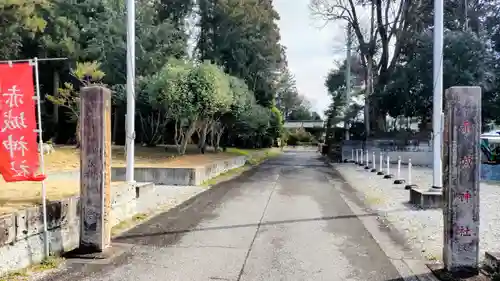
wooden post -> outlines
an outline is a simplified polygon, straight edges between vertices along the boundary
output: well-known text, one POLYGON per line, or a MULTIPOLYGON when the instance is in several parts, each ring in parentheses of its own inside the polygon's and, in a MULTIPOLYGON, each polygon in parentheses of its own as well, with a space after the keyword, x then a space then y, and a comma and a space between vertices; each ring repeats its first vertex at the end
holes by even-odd
POLYGON ((443 209, 444 219, 444 240, 443 259, 445 269, 453 274, 460 275, 478 274, 479 264, 479 208, 480 165, 481 103, 481 87, 450 87, 445 94, 445 110, 444 115, 445 119, 443 140, 444 144, 443 155, 443 167, 444 205, 443 209))
POLYGON ((109 219, 110 221, 111 197, 110 199, 111 177, 111 91, 101 86, 84 87, 81 91, 80 116, 81 143, 80 182, 80 202, 81 206, 80 219, 81 223, 80 234, 80 249, 90 252, 102 252, 110 243, 111 229, 109 219))

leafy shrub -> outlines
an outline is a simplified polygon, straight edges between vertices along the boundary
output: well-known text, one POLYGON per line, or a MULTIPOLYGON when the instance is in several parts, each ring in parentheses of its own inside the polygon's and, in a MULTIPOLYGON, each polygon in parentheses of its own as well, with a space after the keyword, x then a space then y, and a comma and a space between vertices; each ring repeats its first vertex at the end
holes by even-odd
POLYGON ((312 134, 304 130, 304 128, 300 128, 288 134, 288 138, 287 143, 289 145, 302 145, 317 142, 312 134))
POLYGON ((263 138, 262 142, 262 146, 265 148, 269 148, 273 146, 274 140, 271 136, 267 135, 266 134, 263 138))

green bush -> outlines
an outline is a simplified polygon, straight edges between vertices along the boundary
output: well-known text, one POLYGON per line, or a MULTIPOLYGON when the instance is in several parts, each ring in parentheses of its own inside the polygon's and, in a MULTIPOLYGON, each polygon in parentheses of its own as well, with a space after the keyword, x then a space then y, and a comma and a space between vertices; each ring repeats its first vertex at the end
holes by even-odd
POLYGON ((317 143, 317 142, 313 135, 306 131, 302 128, 300 128, 288 134, 288 138, 287 143, 289 145, 303 145, 317 143))
POLYGON ((291 134, 288 136, 287 145, 297 145, 298 141, 297 136, 295 134, 291 134))
POLYGON ((262 142, 262 146, 265 148, 269 148, 273 146, 274 140, 271 136, 267 135, 263 137, 262 142))

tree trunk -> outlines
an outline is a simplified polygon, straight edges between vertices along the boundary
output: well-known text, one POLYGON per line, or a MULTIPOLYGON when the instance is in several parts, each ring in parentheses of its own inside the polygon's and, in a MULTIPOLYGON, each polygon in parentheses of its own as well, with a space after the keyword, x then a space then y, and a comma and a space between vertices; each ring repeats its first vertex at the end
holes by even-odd
POLYGON ((182 142, 181 149, 181 154, 185 154, 186 153, 187 145, 196 129, 197 120, 194 121, 193 120, 189 128, 186 133, 182 142))
POLYGON ((119 118, 118 120, 119 114, 119 106, 116 106, 114 112, 114 116, 112 132, 112 143, 115 144, 116 144, 116 140, 119 118))
POLYGON ((219 123, 220 127, 219 130, 215 130, 217 129, 215 128, 214 127, 211 133, 212 133, 212 137, 216 137, 215 138, 213 141, 213 143, 214 149, 217 153, 220 145, 220 141, 224 133, 225 128, 226 127, 220 124, 219 123))
POLYGON ((370 102, 372 97, 373 89, 373 60, 371 57, 367 57, 366 87, 365 102, 364 115, 365 131, 365 135, 367 138, 370 134, 370 102))
POLYGON ((215 122, 211 124, 210 137, 210 145, 214 147, 215 152, 217 152, 217 149, 215 143, 215 139, 216 131, 215 133, 216 129, 215 122))
POLYGON ((200 150, 200 152, 204 154, 205 150, 207 135, 208 130, 210 123, 209 121, 205 121, 202 126, 201 135, 200 137, 198 146, 200 150))
POLYGON ((80 119, 77 120, 75 136, 76 138, 76 148, 80 148, 81 140, 80 121, 80 119))
POLYGON ((220 142, 222 135, 222 131, 219 135, 218 133, 217 135, 214 141, 215 141, 214 145, 214 149, 217 153, 218 152, 220 144, 220 142))

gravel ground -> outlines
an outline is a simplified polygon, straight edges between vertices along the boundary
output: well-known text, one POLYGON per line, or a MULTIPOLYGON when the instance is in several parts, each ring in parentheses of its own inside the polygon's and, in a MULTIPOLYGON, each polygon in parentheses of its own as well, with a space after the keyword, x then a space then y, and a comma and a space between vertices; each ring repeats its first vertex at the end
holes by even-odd
POLYGON ((164 212, 179 205, 202 192, 208 189, 208 187, 200 186, 176 186, 160 185, 156 185, 154 191, 146 195, 147 197, 142 200, 139 200, 137 207, 139 213, 143 212, 148 213, 155 212, 159 211, 164 212))
MULTIPOLYGON (((334 164, 335 168, 353 188, 357 190, 366 203, 388 221, 405 237, 409 246, 421 252, 424 257, 431 260, 442 260, 443 232, 443 221, 442 210, 424 210, 418 209, 408 204, 409 198, 409 191, 404 189, 404 185, 397 185, 393 184, 394 179, 386 179, 373 173, 368 172, 361 167, 350 164, 334 164)), ((481 215, 480 228, 480 260, 484 258, 484 251, 500 251, 500 186, 488 183, 481 183, 480 188, 481 215)), ((430 188, 432 183, 432 169, 424 167, 413 167, 412 172, 412 183, 416 184, 421 188, 430 188)), ((407 167, 402 167, 401 177, 407 180, 407 167)), ((392 165, 391 173, 396 173, 396 165, 392 165)))

